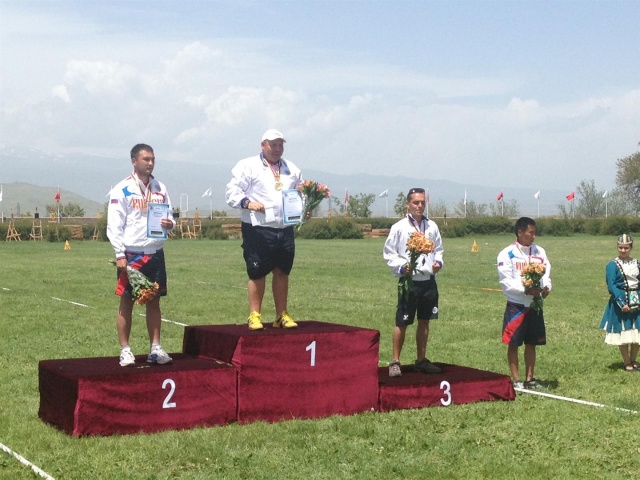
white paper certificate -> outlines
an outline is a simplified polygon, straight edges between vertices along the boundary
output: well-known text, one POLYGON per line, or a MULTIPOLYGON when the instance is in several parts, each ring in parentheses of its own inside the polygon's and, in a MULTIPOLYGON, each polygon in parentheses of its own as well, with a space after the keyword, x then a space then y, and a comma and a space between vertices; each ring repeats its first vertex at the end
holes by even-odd
POLYGON ((283 223, 288 225, 297 224, 302 221, 303 209, 303 203, 302 196, 298 190, 293 189, 289 190, 285 190, 282 192, 283 206, 283 223))
POLYGON ((169 218, 169 204, 149 203, 147 205, 148 214, 147 212, 147 236, 150 238, 167 238, 167 230, 163 229, 161 225, 161 220, 164 218, 169 218))

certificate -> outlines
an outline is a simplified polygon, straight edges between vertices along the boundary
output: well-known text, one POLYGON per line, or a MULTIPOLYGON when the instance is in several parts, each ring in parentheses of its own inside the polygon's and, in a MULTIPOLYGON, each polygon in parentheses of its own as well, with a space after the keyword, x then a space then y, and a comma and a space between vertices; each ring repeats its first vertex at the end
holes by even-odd
POLYGON ((161 225, 161 220, 165 218, 169 218, 169 204, 151 203, 147 203, 147 236, 150 238, 167 238, 167 230, 163 229, 161 225))
POLYGON ((303 210, 303 202, 301 193, 298 190, 293 189, 289 190, 285 190, 282 192, 283 208, 283 223, 287 225, 299 224, 302 220, 303 210))
POLYGON ((251 222, 253 226, 260 226, 265 224, 275 222, 275 213, 273 208, 266 208, 264 213, 257 211, 250 211, 250 216, 251 222))

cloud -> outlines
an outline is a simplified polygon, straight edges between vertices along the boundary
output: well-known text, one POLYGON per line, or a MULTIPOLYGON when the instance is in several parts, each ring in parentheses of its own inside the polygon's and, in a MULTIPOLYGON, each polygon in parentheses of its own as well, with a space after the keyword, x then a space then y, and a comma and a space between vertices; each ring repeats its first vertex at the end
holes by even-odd
MULTIPOLYGON (((118 156, 140 140, 149 143, 172 160, 227 164, 258 151, 260 134, 267 128, 278 127, 287 135, 286 153, 303 166, 341 173, 408 174, 503 186, 526 181, 535 171, 555 172, 544 181, 555 184, 580 180, 584 175, 603 176, 603 164, 633 152, 637 145, 637 126, 640 121, 640 90, 624 88, 602 94, 594 90, 568 100, 546 98, 534 84, 535 79, 505 68, 503 72, 436 73, 423 65, 403 62, 395 55, 393 63, 336 49, 319 50, 303 43, 274 38, 206 39, 114 32, 86 21, 79 42, 38 42, 34 35, 25 45, 10 36, 8 57, 3 44, 3 65, 15 63, 1 107, 3 142, 55 150, 60 152, 81 150, 118 156), (25 51, 41 60, 30 65, 17 61, 25 51)), ((59 23, 43 30, 51 39, 70 38, 63 30, 81 23, 76 16, 61 18, 33 13, 35 27, 52 20, 59 23)), ((30 31, 24 16, 11 30, 15 36, 30 31)), ((609 162, 610 179, 616 174, 609 162)))
POLYGON ((132 66, 109 60, 96 61, 73 60, 69 62, 64 78, 65 83, 70 87, 76 87, 83 88, 92 95, 111 94, 122 94, 131 90, 132 86, 137 83, 137 74, 136 69, 132 66))
POLYGON ((67 89, 65 85, 57 85, 53 87, 52 91, 52 95, 55 97, 59 98, 65 102, 65 103, 69 103, 70 102, 70 98, 67 89))

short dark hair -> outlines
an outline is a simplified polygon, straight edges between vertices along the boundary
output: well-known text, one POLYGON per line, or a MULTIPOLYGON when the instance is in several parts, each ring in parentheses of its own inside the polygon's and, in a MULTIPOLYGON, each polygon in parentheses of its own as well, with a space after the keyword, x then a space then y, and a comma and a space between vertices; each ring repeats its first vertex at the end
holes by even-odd
POLYGON ((536 226, 536 221, 529 217, 520 217, 516 222, 514 228, 514 232, 517 236, 518 232, 521 231, 525 230, 530 226, 536 226))
POLYGON ((131 157, 131 159, 135 159, 141 151, 145 150, 146 151, 153 152, 153 148, 146 144, 144 144, 140 143, 142 144, 137 144, 132 148, 130 153, 131 157))
POLYGON ((423 188, 412 188, 408 191, 407 197, 406 197, 408 202, 410 200, 412 195, 416 193, 423 194, 425 193, 425 189, 423 188))

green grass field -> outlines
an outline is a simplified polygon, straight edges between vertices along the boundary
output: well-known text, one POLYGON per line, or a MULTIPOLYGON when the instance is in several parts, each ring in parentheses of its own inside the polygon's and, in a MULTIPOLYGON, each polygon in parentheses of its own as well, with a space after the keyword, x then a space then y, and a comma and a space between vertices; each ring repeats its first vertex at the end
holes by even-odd
MULTIPOLYGON (((39 421, 38 360, 48 359, 117 356, 115 279, 108 242, 73 242, 69 252, 59 243, 0 243, 0 372, 0 441, 56 479, 235 479, 458 478, 462 479, 575 478, 637 478, 640 445, 640 416, 519 393, 514 402, 493 402, 309 420, 233 425, 145 435, 72 438, 39 421)), ((618 349, 604 345, 598 326, 608 296, 604 273, 605 263, 616 255, 615 237, 578 236, 566 238, 538 237, 538 243, 546 248, 552 264, 553 291, 545 303, 548 345, 539 348, 536 377, 552 385, 550 393, 640 411, 640 374, 624 373, 618 349)), ((320 320, 377 329, 381 332, 380 360, 385 366, 390 359, 396 283, 381 257, 383 239, 340 241, 299 240, 290 289, 290 311, 298 320, 320 320)), ((499 290, 495 262, 498 251, 513 240, 512 236, 445 239, 445 266, 438 278, 440 293, 440 319, 432 323, 428 355, 433 360, 507 373, 506 351, 500 340, 504 298, 499 290), (480 252, 470 251, 475 239, 480 252)), ((166 247, 170 295, 163 300, 163 318, 190 325, 244 323, 247 315, 246 280, 239 241, 170 241, 166 247)), ((38 478, 31 470, 6 453, 0 452, 0 478, 17 479, 38 478)), ((135 353, 146 353, 148 343, 141 307, 136 307, 131 344, 135 353)), ((181 351, 183 327, 163 323, 163 346, 170 352, 181 351)), ((407 364, 415 359, 414 329, 409 330, 402 360, 407 364)), ((273 303, 267 294, 262 316, 272 318, 273 303)))

